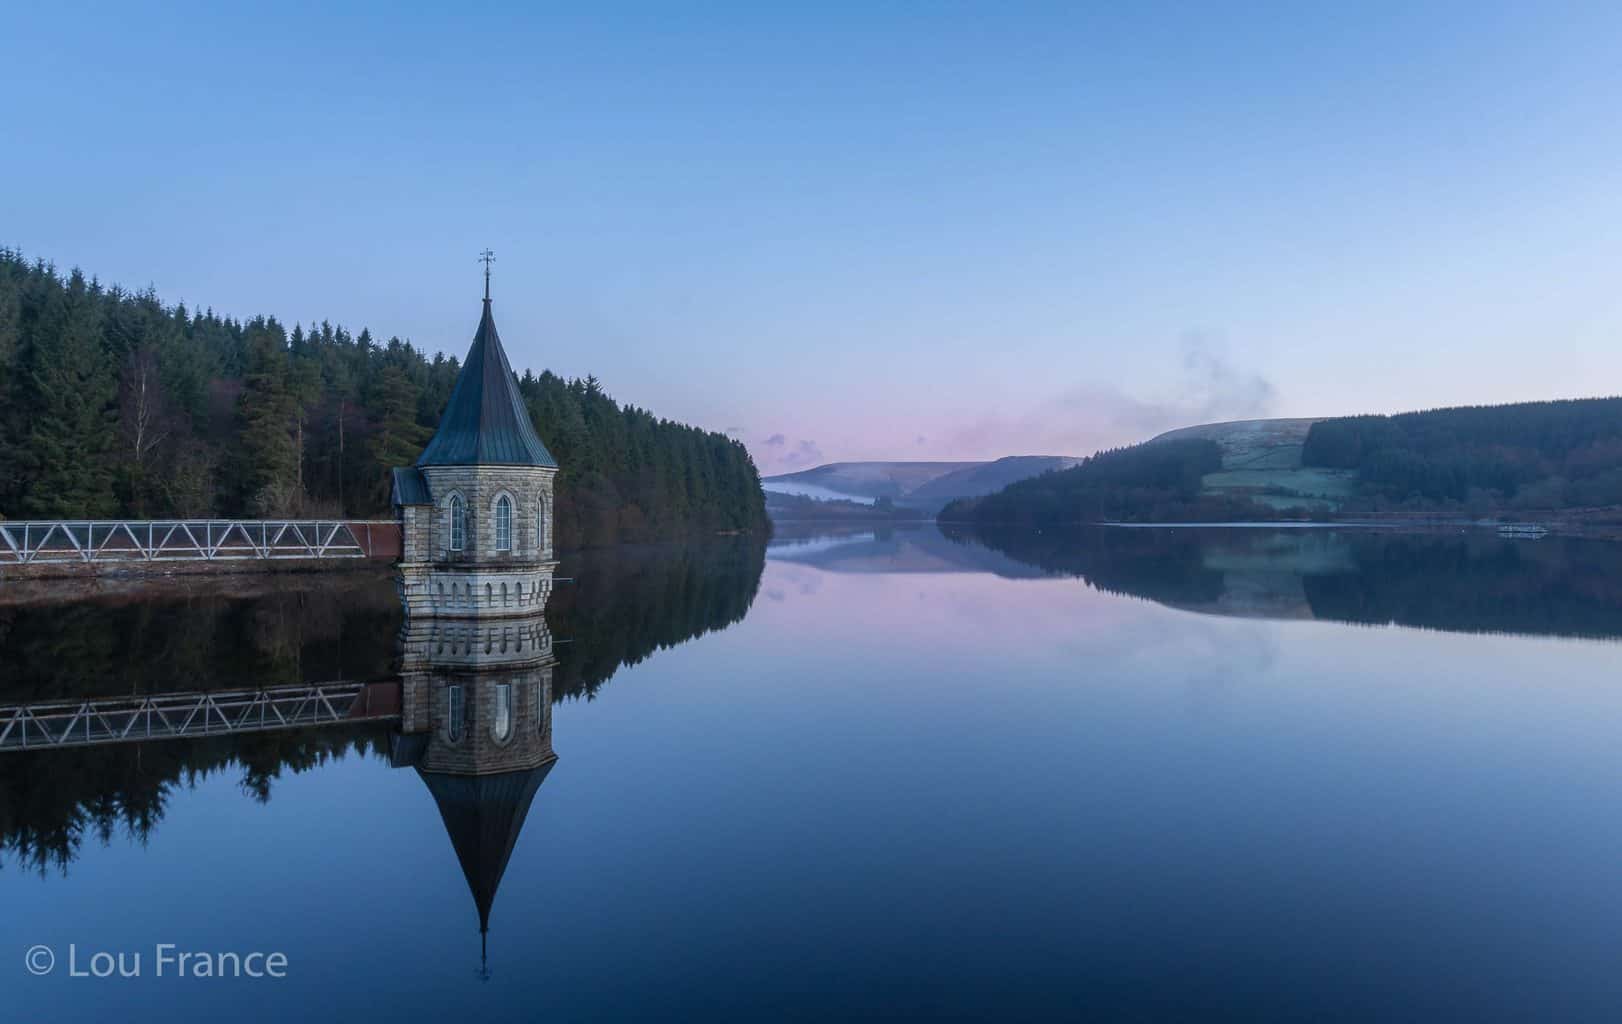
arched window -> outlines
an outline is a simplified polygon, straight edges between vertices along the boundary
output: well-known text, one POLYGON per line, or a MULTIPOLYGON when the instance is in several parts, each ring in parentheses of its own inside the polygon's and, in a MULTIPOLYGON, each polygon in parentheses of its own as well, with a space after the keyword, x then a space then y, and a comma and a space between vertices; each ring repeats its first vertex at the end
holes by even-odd
POLYGON ((453 743, 460 743, 464 732, 465 718, 465 699, 463 687, 458 684, 449 686, 447 693, 448 703, 447 725, 446 730, 449 741, 453 743))
POLYGON ((512 737, 514 722, 514 706, 513 687, 509 682, 495 685, 495 706, 491 724, 492 738, 499 743, 504 743, 512 737))
POLYGON ((461 551, 465 549, 466 539, 466 511, 464 502, 460 496, 453 494, 450 500, 450 551, 461 551))
POLYGON ((544 499, 538 501, 536 532, 536 544, 537 552, 543 552, 547 549, 546 532, 546 508, 544 499))
POLYGON ((512 551, 512 505, 509 497, 503 496, 497 502, 495 508, 495 546, 498 551, 512 551))

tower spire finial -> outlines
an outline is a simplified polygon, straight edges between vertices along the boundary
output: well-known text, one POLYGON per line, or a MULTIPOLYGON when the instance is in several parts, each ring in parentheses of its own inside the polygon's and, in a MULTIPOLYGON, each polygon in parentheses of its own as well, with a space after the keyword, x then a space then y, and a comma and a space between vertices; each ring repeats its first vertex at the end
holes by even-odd
POLYGON ((478 261, 483 263, 485 267, 484 273, 485 279, 485 289, 484 302, 490 302, 490 286, 491 266, 495 259, 495 255, 492 250, 487 248, 479 254, 478 261))

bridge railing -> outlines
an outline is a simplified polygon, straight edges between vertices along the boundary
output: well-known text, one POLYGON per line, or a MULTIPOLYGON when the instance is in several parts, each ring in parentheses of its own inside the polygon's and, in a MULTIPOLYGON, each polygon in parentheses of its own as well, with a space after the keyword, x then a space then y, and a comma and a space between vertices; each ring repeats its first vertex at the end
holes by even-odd
POLYGON ((225 735, 398 718, 400 713, 400 688, 397 682, 334 682, 250 690, 197 692, 17 705, 0 707, 0 752, 138 742, 152 740, 225 735))
POLYGON ((124 520, 0 521, 0 567, 9 564, 311 559, 367 558, 371 552, 370 542, 363 544, 356 529, 369 533, 373 524, 348 521, 300 520, 124 520))

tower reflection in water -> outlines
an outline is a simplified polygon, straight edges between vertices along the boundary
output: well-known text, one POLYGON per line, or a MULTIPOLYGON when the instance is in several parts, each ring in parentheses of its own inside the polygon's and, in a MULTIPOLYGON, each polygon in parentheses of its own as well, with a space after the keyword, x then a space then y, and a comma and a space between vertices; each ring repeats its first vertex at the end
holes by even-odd
MULTIPOLYGON (((556 790, 550 716, 555 701, 591 698, 629 666, 744 620, 760 590, 766 550, 762 539, 739 537, 703 543, 602 549, 578 556, 555 592, 531 570, 520 602, 478 608, 478 616, 448 617, 430 605, 404 618, 395 579, 384 575, 229 577, 88 599, 78 596, 0 601, 0 890, 32 893, 23 876, 36 875, 50 896, 52 921, 101 920, 111 913, 102 885, 109 865, 252 886, 243 902, 277 901, 281 866, 304 857, 361 870, 392 852, 345 807, 396 806, 402 786, 414 820, 391 819, 384 827, 426 837, 426 855, 439 858, 438 874, 420 882, 454 900, 453 914, 428 924, 463 936, 468 966, 475 965, 474 923, 498 941, 526 927, 514 904, 522 884, 502 877, 525 863, 521 833, 551 826, 543 786, 556 790), (233 801, 267 803, 293 785, 303 775, 294 807, 238 830, 233 801), (122 837, 140 847, 127 861, 90 852, 122 837), (170 813, 184 808, 194 826, 161 841, 170 813), (86 854, 99 862, 83 885, 74 866, 86 854), (436 805, 431 811, 405 768, 418 775, 436 805), (453 888, 468 885, 475 913, 453 888), (444 855, 452 850, 466 883, 444 855)), ((183 922, 187 909, 158 884, 124 886, 117 905, 122 915, 157 925, 183 922)), ((318 932, 381 896, 346 872, 332 880, 323 914, 289 914, 318 932)), ((1 900, 7 918, 26 928, 43 913, 1 900)))
POLYGON ((408 618, 402 630, 400 727, 389 742, 392 764, 415 769, 435 800, 477 908, 481 944, 480 975, 488 979, 487 938, 494 899, 536 794, 557 760, 551 736, 553 671, 556 665, 552 635, 543 616, 544 598, 532 615, 491 619, 408 618))

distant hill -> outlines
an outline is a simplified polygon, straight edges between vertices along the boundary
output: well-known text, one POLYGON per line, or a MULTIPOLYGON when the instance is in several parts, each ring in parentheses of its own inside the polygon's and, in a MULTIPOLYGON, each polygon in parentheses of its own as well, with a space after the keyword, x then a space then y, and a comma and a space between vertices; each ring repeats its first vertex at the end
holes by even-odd
POLYGON ((809 489, 803 492, 818 497, 829 497, 818 490, 849 497, 898 499, 935 479, 964 470, 986 465, 982 462, 836 462, 797 472, 766 477, 762 481, 763 485, 779 485, 766 488, 793 492, 794 484, 809 489))
POLYGON ((1069 468, 1081 460, 1062 456, 1011 456, 988 462, 851 462, 833 463, 795 473, 766 477, 762 482, 768 491, 802 494, 823 499, 843 497, 892 500, 896 504, 933 510, 957 498, 974 497, 993 493, 1014 482, 1052 470, 1069 468))
POLYGON ((931 480, 908 494, 905 499, 908 504, 942 504, 960 498, 981 496, 996 492, 1012 483, 1050 471, 1067 469, 1078 464, 1081 459, 1061 456, 1009 456, 990 462, 959 470, 931 480))
POLYGON ((1395 415, 1255 420, 1203 424, 1166 432, 1142 444, 1094 456, 1071 470, 1016 482, 990 496, 953 503, 942 512, 943 521, 1044 525, 1111 520, 1166 521, 1169 516, 1204 521, 1276 517, 1347 517, 1412 514, 1527 519, 1601 525, 1622 522, 1622 397, 1436 409, 1395 415))
POLYGON ((1036 527, 1119 521, 1154 522, 1235 520, 1245 518, 1255 506, 1247 501, 1207 495, 1203 489, 1203 478, 1222 469, 1220 445, 1210 438, 1190 438, 1149 443, 1098 453, 1067 469, 1022 479, 993 494, 953 500, 940 512, 940 522, 971 523, 978 527, 1013 525, 1036 527))

